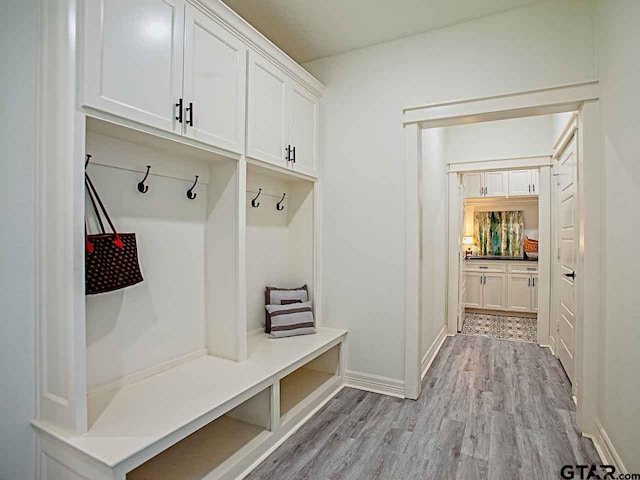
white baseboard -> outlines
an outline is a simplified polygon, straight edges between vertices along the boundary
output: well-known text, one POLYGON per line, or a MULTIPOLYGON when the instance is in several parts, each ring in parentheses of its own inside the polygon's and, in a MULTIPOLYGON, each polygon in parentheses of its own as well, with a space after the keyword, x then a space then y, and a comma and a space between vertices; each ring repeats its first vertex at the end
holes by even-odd
POLYGON ((540 347, 549 349, 553 357, 554 356, 555 358, 555 352, 553 346, 551 344, 547 345, 543 344, 539 344, 540 347))
POLYGON ((88 390, 88 397, 91 398, 104 394, 111 391, 119 390, 127 386, 181 365, 206 355, 208 353, 206 349, 200 349, 182 356, 175 358, 149 368, 138 371, 120 378, 114 381, 92 387, 88 390))
POLYGON ((602 424, 597 418, 595 422, 596 430, 594 436, 588 435, 583 435, 588 438, 589 438, 593 441, 594 445, 604 464, 616 466, 616 473, 627 474, 628 472, 602 424))
POLYGON ((285 434, 272 446, 245 470, 238 476, 236 480, 242 480, 258 466, 289 438, 297 431, 312 417, 319 411, 341 391, 345 386, 345 384, 341 385, 298 423, 285 434))
POLYGON ((445 340, 447 336, 447 326, 444 324, 440 332, 439 332, 434 340, 423 357, 421 363, 421 379, 425 379, 424 378, 427 372, 445 340))
POLYGON ((345 386, 358 389, 405 399, 405 381, 366 373, 347 370, 345 373, 345 386))

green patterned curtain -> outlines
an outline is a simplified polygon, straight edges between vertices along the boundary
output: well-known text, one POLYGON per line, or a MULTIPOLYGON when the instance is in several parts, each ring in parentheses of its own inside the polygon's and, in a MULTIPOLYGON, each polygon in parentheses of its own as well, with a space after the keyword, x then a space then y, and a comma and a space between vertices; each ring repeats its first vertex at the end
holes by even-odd
POLYGON ((523 230, 524 228, 522 211, 496 211, 492 212, 475 212, 474 221, 475 239, 480 255, 522 257, 523 255, 523 230))

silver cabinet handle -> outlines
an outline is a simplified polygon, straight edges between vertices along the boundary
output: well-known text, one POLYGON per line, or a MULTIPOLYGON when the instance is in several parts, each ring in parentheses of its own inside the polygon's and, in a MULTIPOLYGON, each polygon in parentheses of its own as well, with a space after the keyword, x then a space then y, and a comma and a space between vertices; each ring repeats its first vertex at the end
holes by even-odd
POLYGON ((477 268, 482 269, 487 269, 490 267, 486 266, 480 266, 477 268))
POLYGON ((535 287, 535 277, 532 277, 532 286, 535 287))
POLYGON ((535 195, 535 184, 532 185, 533 192, 535 195))

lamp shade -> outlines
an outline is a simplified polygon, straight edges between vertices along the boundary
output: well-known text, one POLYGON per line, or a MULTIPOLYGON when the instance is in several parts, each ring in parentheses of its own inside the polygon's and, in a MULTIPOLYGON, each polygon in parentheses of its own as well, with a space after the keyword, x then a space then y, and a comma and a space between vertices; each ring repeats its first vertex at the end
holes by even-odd
POLYGON ((467 236, 463 237, 463 244, 466 245, 473 245, 474 243, 474 238, 471 236, 467 236))

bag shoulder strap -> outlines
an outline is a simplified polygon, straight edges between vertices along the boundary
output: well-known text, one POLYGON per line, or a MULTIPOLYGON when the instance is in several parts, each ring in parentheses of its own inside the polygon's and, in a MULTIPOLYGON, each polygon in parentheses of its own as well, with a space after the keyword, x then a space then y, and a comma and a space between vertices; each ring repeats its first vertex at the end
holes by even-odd
POLYGON ((106 233, 102 219, 102 217, 99 211, 88 182, 86 177, 85 179, 85 184, 86 190, 94 210, 96 218, 98 222, 100 227, 101 233, 105 234, 106 233))
MULTIPOLYGON (((98 193, 89 176, 85 170, 85 178, 89 188, 103 213, 113 232, 115 237, 114 242, 117 247, 122 248, 124 245, 120 238, 118 233, 98 193)), ((96 208, 96 212, 100 218, 100 216, 96 208)))

